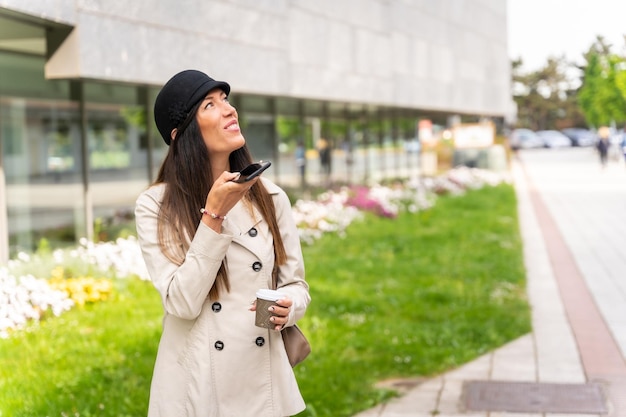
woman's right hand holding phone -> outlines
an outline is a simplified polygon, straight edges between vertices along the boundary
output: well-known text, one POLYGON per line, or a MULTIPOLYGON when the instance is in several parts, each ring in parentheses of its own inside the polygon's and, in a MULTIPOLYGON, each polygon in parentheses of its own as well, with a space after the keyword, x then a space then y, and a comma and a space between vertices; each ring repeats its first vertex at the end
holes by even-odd
POLYGON ((237 172, 231 172, 225 171, 215 181, 206 199, 205 205, 201 210, 203 213, 202 221, 214 230, 220 232, 222 222, 227 218, 227 214, 258 180, 258 177, 243 183, 238 183, 234 181, 241 175, 237 172))

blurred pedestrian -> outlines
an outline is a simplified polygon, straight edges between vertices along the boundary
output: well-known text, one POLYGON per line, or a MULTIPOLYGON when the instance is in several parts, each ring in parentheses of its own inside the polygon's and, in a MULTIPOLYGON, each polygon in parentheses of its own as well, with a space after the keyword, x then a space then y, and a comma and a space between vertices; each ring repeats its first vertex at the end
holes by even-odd
POLYGON ((320 161, 320 167, 322 176, 325 182, 328 182, 330 178, 331 168, 331 150, 329 142, 325 138, 320 138, 317 143, 317 150, 319 155, 320 161))
POLYGON ((342 143, 342 148, 344 152, 346 160, 346 165, 349 166, 353 164, 353 153, 352 146, 349 140, 345 139, 342 143))
POLYGON ((610 146, 610 131, 608 127, 602 126, 598 131, 598 139, 596 144, 596 148, 599 154, 600 158, 601 166, 604 167, 606 166, 608 159, 608 153, 610 146))
POLYGON ((281 417, 295 415, 306 408, 284 346, 281 329, 295 324, 304 314, 310 301, 299 237, 286 193, 271 181, 261 177, 242 183, 235 182, 241 170, 253 161, 239 126, 237 110, 228 102, 230 86, 194 69, 177 73, 164 85, 156 98, 154 112, 157 127, 169 148, 154 184, 138 197, 135 211, 138 237, 151 280, 160 294, 164 311, 163 326, 151 384, 148 417, 248 416, 281 417), (274 278, 283 297, 267 310, 272 311, 272 329, 255 326, 256 290, 274 288, 274 278))
POLYGON ((297 169, 299 173, 300 179, 300 184, 303 189, 306 185, 306 150, 303 141, 299 140, 296 147, 295 152, 295 160, 297 169))

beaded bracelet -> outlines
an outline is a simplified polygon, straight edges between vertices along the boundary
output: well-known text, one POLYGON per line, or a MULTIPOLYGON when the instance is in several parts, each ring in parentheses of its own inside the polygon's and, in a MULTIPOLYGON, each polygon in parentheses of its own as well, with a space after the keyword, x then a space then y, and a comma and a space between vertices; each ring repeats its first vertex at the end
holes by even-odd
POLYGON ((216 219, 226 220, 227 218, 227 216, 222 216, 218 214, 214 213, 210 213, 209 211, 204 208, 201 208, 200 211, 203 215, 209 215, 211 218, 216 219))

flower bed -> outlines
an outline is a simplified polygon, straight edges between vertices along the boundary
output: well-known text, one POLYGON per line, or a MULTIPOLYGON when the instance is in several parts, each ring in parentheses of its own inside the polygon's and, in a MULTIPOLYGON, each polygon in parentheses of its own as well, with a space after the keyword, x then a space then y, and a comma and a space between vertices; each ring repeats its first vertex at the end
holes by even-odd
MULTIPOLYGON (((57 316, 74 307, 107 299, 113 290, 112 279, 135 277, 145 280, 149 279, 136 237, 130 237, 113 242, 95 243, 82 239, 77 248, 32 254, 21 253, 5 267, 0 267, 0 338, 8 338, 11 332, 24 327, 28 322, 40 320, 50 315, 57 316)), ((343 235, 350 224, 361 219, 365 211, 393 219, 403 210, 412 213, 432 207, 438 195, 460 195, 466 190, 495 185, 508 180, 506 176, 474 168, 456 168, 441 176, 383 185, 345 187, 324 193, 314 200, 298 200, 293 207, 293 213, 303 244, 312 244, 325 233, 336 233, 343 235)))

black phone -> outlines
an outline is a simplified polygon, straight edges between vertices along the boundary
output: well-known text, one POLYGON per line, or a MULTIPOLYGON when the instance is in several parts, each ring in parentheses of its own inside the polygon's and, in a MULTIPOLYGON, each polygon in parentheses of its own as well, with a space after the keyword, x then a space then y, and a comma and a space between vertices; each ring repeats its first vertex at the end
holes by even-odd
POLYGON ((242 183, 252 180, 261 174, 265 170, 271 166, 271 161, 259 161, 258 163, 254 163, 249 165, 240 172, 240 176, 233 182, 242 183))

